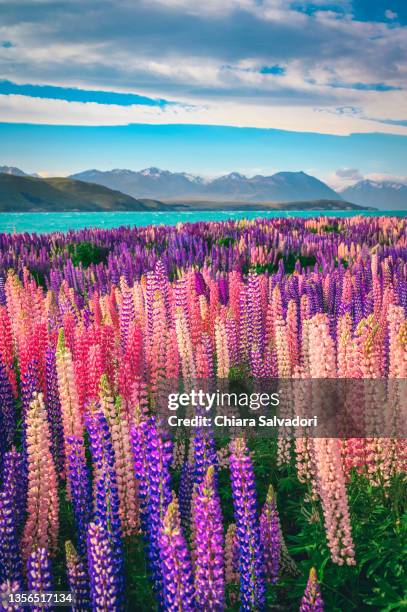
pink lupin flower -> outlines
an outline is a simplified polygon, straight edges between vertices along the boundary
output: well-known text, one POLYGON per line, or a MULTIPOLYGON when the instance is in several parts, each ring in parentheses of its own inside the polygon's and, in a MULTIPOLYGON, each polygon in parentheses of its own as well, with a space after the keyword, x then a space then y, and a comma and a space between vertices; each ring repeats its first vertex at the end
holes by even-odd
POLYGON ((126 414, 122 407, 122 400, 119 396, 114 400, 106 375, 103 375, 100 380, 100 406, 108 422, 110 429, 114 451, 118 493, 119 497, 119 513, 124 536, 128 536, 138 532, 139 522, 138 516, 137 493, 136 482, 134 478, 133 465, 133 459, 131 449, 129 427, 126 414))
POLYGON ((75 380, 71 353, 65 344, 64 332, 61 328, 59 335, 56 356, 56 364, 62 416, 62 420, 65 443, 65 458, 69 453, 69 449, 67 445, 67 438, 74 436, 81 438, 83 434, 83 420, 79 404, 75 380))
POLYGON ((58 518, 58 498, 56 470, 51 452, 49 431, 47 417, 41 393, 35 395, 26 414, 26 436, 28 467, 27 518, 23 533, 22 544, 23 555, 26 560, 31 552, 38 547, 44 547, 54 552, 57 546, 59 522, 58 518))

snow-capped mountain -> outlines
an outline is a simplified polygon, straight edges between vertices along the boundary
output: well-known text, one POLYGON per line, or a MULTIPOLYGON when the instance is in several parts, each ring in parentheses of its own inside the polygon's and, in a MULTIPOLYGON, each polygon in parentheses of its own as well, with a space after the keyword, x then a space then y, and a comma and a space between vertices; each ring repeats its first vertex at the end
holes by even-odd
POLYGON ((3 165, 5 166, 0 166, 0 174, 5 174, 24 177, 31 176, 38 178, 39 178, 39 175, 35 173, 33 174, 28 174, 21 170, 21 169, 17 167, 9 166, 3 165))
POLYGON ((107 171, 91 170, 72 175, 70 178, 100 184, 110 188, 115 189, 132 196, 137 193, 145 194, 141 197, 152 198, 163 198, 168 199, 180 197, 193 197, 204 183, 203 179, 184 173, 174 173, 153 167, 136 172, 129 170, 117 170, 107 171))
POLYGON ((383 210, 407 210, 407 185, 399 182, 389 181, 384 181, 362 180, 352 186, 347 188, 341 192, 342 198, 353 203, 364 206, 371 206, 383 210))
POLYGON ((152 167, 136 172, 128 170, 114 170, 110 171, 88 170, 71 176, 70 178, 100 184, 138 198, 151 198, 164 200, 185 199, 202 199, 232 201, 249 201, 254 202, 277 201, 310 200, 328 199, 341 200, 341 196, 321 181, 303 172, 280 172, 270 176, 259 175, 249 178, 236 172, 210 180, 183 172, 177 173, 152 167))
POLYGON ((16 167, 8 166, 0 166, 0 173, 5 174, 7 174, 17 176, 27 176, 27 174, 20 169, 16 167))

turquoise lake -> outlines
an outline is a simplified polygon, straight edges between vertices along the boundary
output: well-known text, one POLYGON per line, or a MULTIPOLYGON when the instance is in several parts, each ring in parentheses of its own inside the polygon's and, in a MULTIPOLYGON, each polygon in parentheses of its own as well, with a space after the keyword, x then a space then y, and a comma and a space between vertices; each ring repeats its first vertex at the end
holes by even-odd
POLYGON ((56 231, 61 232, 89 227, 110 228, 124 226, 174 225, 180 222, 187 223, 202 221, 221 221, 228 220, 266 218, 291 218, 295 217, 308 218, 320 216, 341 217, 351 217, 360 214, 367 217, 382 216, 392 216, 407 217, 407 211, 268 211, 196 211, 192 212, 174 211, 167 212, 160 211, 158 212, 77 212, 55 213, 0 213, 0 232, 12 233, 31 232, 39 233, 56 231))

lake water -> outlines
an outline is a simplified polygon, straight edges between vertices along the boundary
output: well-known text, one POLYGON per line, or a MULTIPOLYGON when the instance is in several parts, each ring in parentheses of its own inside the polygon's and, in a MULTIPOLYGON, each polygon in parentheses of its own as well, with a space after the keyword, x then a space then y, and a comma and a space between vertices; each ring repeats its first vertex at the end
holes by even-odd
POLYGON ((308 218, 320 216, 341 217, 351 217, 360 214, 367 217, 376 216, 392 216, 407 217, 407 211, 252 211, 196 211, 192 212, 176 211, 158 211, 154 212, 83 212, 37 213, 0 213, 0 232, 34 232, 41 233, 45 232, 64 231, 89 227, 110 228, 124 226, 174 225, 180 222, 215 221, 264 218, 291 218, 295 217, 308 218))

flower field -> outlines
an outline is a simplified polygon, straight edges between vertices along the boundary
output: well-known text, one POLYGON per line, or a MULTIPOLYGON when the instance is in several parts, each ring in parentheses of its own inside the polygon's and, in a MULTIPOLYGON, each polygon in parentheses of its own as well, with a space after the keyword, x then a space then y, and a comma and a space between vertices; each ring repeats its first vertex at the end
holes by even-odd
MULTIPOLYGON (((396 433, 406 418, 406 400, 401 383, 407 376, 407 224, 404 218, 381 217, 336 219, 320 217, 313 219, 280 219, 113 229, 87 229, 68 233, 0 235, 0 587, 4 609, 21 609, 15 596, 22 592, 70 591, 73 610, 214 610, 298 610, 305 611, 400 610, 407 607, 405 556, 407 536, 407 441, 396 433), (198 427, 188 437, 169 436, 156 409, 160 386, 174 380, 186 387, 194 380, 300 380, 315 379, 375 379, 393 383, 388 397, 395 433, 361 438, 337 437, 247 438, 243 435, 224 439, 198 427)), ((379 423, 382 406, 374 395, 365 398, 379 423)), ((37 597, 30 609, 47 609, 49 604, 37 597)))

